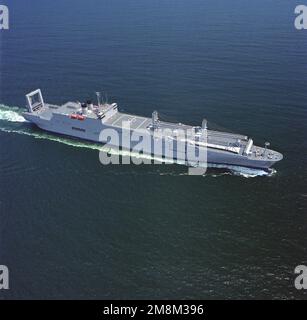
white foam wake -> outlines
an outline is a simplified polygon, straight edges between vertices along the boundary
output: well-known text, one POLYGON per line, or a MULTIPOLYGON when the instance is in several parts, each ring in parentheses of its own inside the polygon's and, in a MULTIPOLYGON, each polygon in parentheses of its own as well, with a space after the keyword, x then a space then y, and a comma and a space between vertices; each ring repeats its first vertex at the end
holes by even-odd
POLYGON ((225 169, 230 170, 230 174, 241 176, 246 178, 250 178, 262 176, 271 176, 275 175, 276 171, 275 169, 270 169, 266 170, 262 169, 250 168, 232 165, 222 165, 212 164, 208 164, 208 168, 212 168, 225 169))
POLYGON ((22 115, 20 113, 23 111, 19 108, 15 107, 10 107, 0 104, 0 120, 2 120, 12 122, 24 122, 26 121, 22 115))

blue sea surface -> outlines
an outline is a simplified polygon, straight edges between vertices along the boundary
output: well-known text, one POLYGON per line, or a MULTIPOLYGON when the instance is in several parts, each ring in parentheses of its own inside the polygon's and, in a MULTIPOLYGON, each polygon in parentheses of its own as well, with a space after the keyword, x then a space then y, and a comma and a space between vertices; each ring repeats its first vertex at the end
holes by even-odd
POLYGON ((307 177, 306 173, 307 101, 307 30, 296 30, 294 25, 296 1, 194 0, 89 0, 54 0, 0 1, 10 8, 10 30, 0 30, 0 264, 7 265, 10 271, 10 290, 0 290, 1 299, 222 299, 306 299, 307 292, 294 287, 294 267, 307 263, 307 177), (284 159, 275 166, 276 174, 254 176, 221 170, 209 169, 205 176, 187 176, 187 167, 179 165, 102 165, 99 161, 99 148, 95 145, 48 134, 23 121, 21 113, 25 105, 25 93, 41 87, 45 101, 56 104, 95 97, 95 92, 100 90, 123 111, 148 117, 155 108, 164 118, 199 126, 204 117, 211 127, 250 135, 259 146, 270 140, 271 147, 284 154, 284 159))

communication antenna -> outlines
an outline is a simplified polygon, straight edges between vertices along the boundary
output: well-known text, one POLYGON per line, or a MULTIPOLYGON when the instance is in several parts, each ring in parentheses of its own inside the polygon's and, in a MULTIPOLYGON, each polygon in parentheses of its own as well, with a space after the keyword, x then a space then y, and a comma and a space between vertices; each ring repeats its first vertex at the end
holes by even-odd
POLYGON ((265 142, 264 147, 265 145, 264 156, 266 153, 267 149, 270 145, 270 142, 265 142))
POLYGON ((152 126, 155 130, 158 126, 159 117, 158 119, 158 113, 157 111, 153 111, 152 116, 152 126))
POLYGON ((96 92, 98 106, 100 107, 101 103, 101 100, 100 102, 101 98, 101 93, 100 92, 96 92))
POLYGON ((207 120, 205 119, 203 119, 202 124, 202 128, 203 130, 207 130, 207 120))

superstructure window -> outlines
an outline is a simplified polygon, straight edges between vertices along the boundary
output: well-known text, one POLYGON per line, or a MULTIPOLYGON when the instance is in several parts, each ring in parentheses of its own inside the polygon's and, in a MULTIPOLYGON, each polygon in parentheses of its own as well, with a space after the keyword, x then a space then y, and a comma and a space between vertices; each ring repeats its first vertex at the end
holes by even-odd
POLYGON ((86 130, 81 128, 76 127, 72 127, 72 129, 77 131, 86 132, 86 130))

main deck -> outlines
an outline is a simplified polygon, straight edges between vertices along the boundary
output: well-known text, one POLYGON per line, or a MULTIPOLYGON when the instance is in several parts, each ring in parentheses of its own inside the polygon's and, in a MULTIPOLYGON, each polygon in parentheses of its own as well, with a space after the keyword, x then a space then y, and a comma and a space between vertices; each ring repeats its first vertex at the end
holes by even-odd
MULTIPOLYGON (((88 110, 85 115, 86 118, 101 121, 104 125, 120 129, 129 123, 130 129, 133 130, 149 130, 152 123, 152 119, 148 117, 117 112, 108 117, 100 119, 95 111, 88 110)), ((209 147, 221 150, 233 152, 238 154, 242 154, 248 142, 248 137, 244 135, 230 133, 211 130, 206 130, 207 137, 207 141, 206 145, 209 147)), ((70 116, 77 113, 81 113, 80 104, 76 102, 68 102, 60 106, 46 103, 40 110, 40 117, 51 120, 52 114, 56 114, 66 116, 70 116)), ((178 131, 181 130, 185 131, 193 129, 193 126, 180 123, 173 123, 159 120, 159 129, 167 131, 170 137, 175 137, 178 131)), ((108 112, 113 105, 100 105, 100 110, 103 114, 108 112)), ((97 106, 93 107, 97 109, 97 106)))

